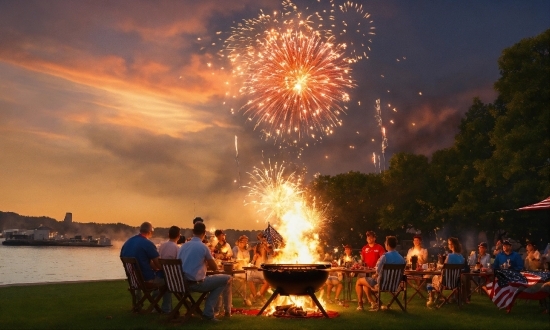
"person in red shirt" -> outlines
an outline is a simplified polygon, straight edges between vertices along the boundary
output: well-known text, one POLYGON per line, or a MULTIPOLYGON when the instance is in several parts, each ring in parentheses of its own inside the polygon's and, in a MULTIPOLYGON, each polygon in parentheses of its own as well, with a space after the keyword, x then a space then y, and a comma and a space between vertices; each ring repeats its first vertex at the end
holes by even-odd
MULTIPOLYGON (((374 268, 378 260, 386 251, 381 245, 376 243, 376 235, 374 231, 366 231, 366 238, 367 244, 362 248, 361 253, 361 257, 366 266, 370 268, 374 268)), ((356 282, 356 288, 355 286, 358 301, 358 305, 357 310, 363 310, 363 292, 365 292, 368 300, 372 305, 376 303, 374 298, 368 289, 368 285, 365 277, 359 277, 356 282)))

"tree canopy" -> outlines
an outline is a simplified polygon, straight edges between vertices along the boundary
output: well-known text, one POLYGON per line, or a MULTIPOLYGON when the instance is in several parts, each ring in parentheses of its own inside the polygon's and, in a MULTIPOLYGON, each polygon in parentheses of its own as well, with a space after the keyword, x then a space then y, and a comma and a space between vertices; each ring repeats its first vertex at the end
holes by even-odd
POLYGON ((309 184, 308 193, 328 205, 328 227, 333 244, 364 244, 363 234, 367 230, 377 230, 406 236, 407 232, 418 231, 431 236, 435 229, 446 227, 455 237, 481 231, 487 232, 492 239, 495 233, 505 232, 509 237, 522 241, 529 240, 543 247, 550 239, 550 211, 519 212, 514 209, 542 200, 550 195, 550 29, 535 37, 524 39, 503 51, 498 61, 501 76, 494 85, 499 97, 491 104, 485 104, 476 97, 461 121, 453 146, 434 152, 430 159, 426 156, 407 153, 397 153, 389 160, 389 170, 378 174, 366 174, 351 172, 334 176, 319 176, 309 184))

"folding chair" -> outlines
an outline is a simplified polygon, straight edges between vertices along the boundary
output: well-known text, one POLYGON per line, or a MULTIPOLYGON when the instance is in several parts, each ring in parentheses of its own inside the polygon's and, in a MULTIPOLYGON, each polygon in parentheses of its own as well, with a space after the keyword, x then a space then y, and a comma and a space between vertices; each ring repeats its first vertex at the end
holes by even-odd
POLYGON ((394 301, 398 304, 403 311, 406 312, 407 302, 407 279, 404 274, 405 264, 384 264, 382 269, 380 281, 378 286, 379 288, 377 295, 378 310, 380 309, 381 303, 381 292, 387 292, 391 294, 392 298, 390 302, 387 306, 388 310, 390 308, 394 301), (403 291, 403 305, 399 299, 399 294, 403 291))
POLYGON ((185 319, 190 318, 194 312, 198 315, 202 315, 200 305, 208 294, 208 292, 202 293, 198 300, 194 300, 185 280, 181 259, 158 259, 163 269, 168 290, 174 294, 178 301, 177 305, 172 310, 169 315, 169 318, 177 318, 181 306, 184 305, 187 311, 185 315, 185 319))
POLYGON ((150 305, 144 312, 147 313, 151 312, 154 307, 157 312, 161 313, 162 311, 158 304, 163 295, 166 290, 166 286, 150 283, 144 281, 143 276, 136 259, 132 257, 120 257, 123 264, 129 286, 128 290, 130 291, 132 298, 132 312, 140 313, 145 301, 149 301, 150 305), (152 293, 157 290, 160 292, 153 298, 152 293), (141 291, 142 296, 140 299, 137 291, 141 291))
POLYGON ((450 298, 456 293, 456 300, 459 307, 460 307, 461 297, 461 272, 464 267, 464 264, 444 264, 442 269, 441 286, 437 291, 438 292, 436 301, 443 297, 443 301, 436 308, 441 308, 444 304, 449 303, 450 298), (446 296, 444 294, 444 290, 451 290, 451 293, 446 296))

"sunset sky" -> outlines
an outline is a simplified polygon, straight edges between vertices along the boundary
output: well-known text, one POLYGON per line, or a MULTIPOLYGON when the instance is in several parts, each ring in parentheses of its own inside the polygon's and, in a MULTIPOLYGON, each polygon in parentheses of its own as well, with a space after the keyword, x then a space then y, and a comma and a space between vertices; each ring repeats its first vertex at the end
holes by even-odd
MULTIPOLYGON (((226 100, 227 83, 234 79, 215 52, 223 46, 204 43, 225 36, 240 21, 283 9, 279 0, 87 1, 22 1, 0 0, 0 187, 0 210, 33 216, 49 216, 62 221, 65 212, 72 212, 74 222, 121 222, 136 226, 145 220, 163 228, 174 224, 189 228, 194 216, 203 216, 213 228, 258 229, 267 226, 250 206, 243 203, 247 190, 239 187, 239 173, 243 186, 250 180, 246 173, 263 162, 287 162, 307 167, 307 181, 317 173, 331 175, 350 171, 375 172, 371 154, 380 152, 380 132, 375 119, 374 100, 381 99, 383 120, 388 140, 386 163, 395 152, 411 152, 428 155, 439 149, 451 146, 461 118, 477 95, 486 104, 495 100, 493 84, 499 77, 497 61, 502 51, 524 38, 536 36, 550 27, 550 1, 540 1, 358 1, 370 15, 377 35, 371 36, 369 59, 352 66, 352 74, 357 86, 351 91, 347 114, 342 116, 343 125, 319 142, 303 143, 301 152, 273 141, 265 141, 241 112, 231 113, 230 108, 238 110, 246 101, 241 98, 226 100), (236 163, 235 136, 238 136, 239 168, 236 163)), ((295 1, 299 8, 326 5, 329 0, 320 0, 320 5, 315 1, 295 1)))

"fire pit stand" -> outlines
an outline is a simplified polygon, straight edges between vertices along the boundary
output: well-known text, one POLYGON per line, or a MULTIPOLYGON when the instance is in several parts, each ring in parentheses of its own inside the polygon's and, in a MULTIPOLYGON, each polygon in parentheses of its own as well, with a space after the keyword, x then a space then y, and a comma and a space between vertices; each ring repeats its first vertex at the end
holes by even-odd
POLYGON ((275 291, 264 305, 257 315, 261 315, 274 299, 279 295, 286 296, 291 295, 302 296, 306 295, 310 296, 313 301, 325 317, 330 318, 315 295, 315 293, 326 281, 328 277, 328 271, 332 265, 328 264, 262 264, 261 267, 265 279, 275 291))

